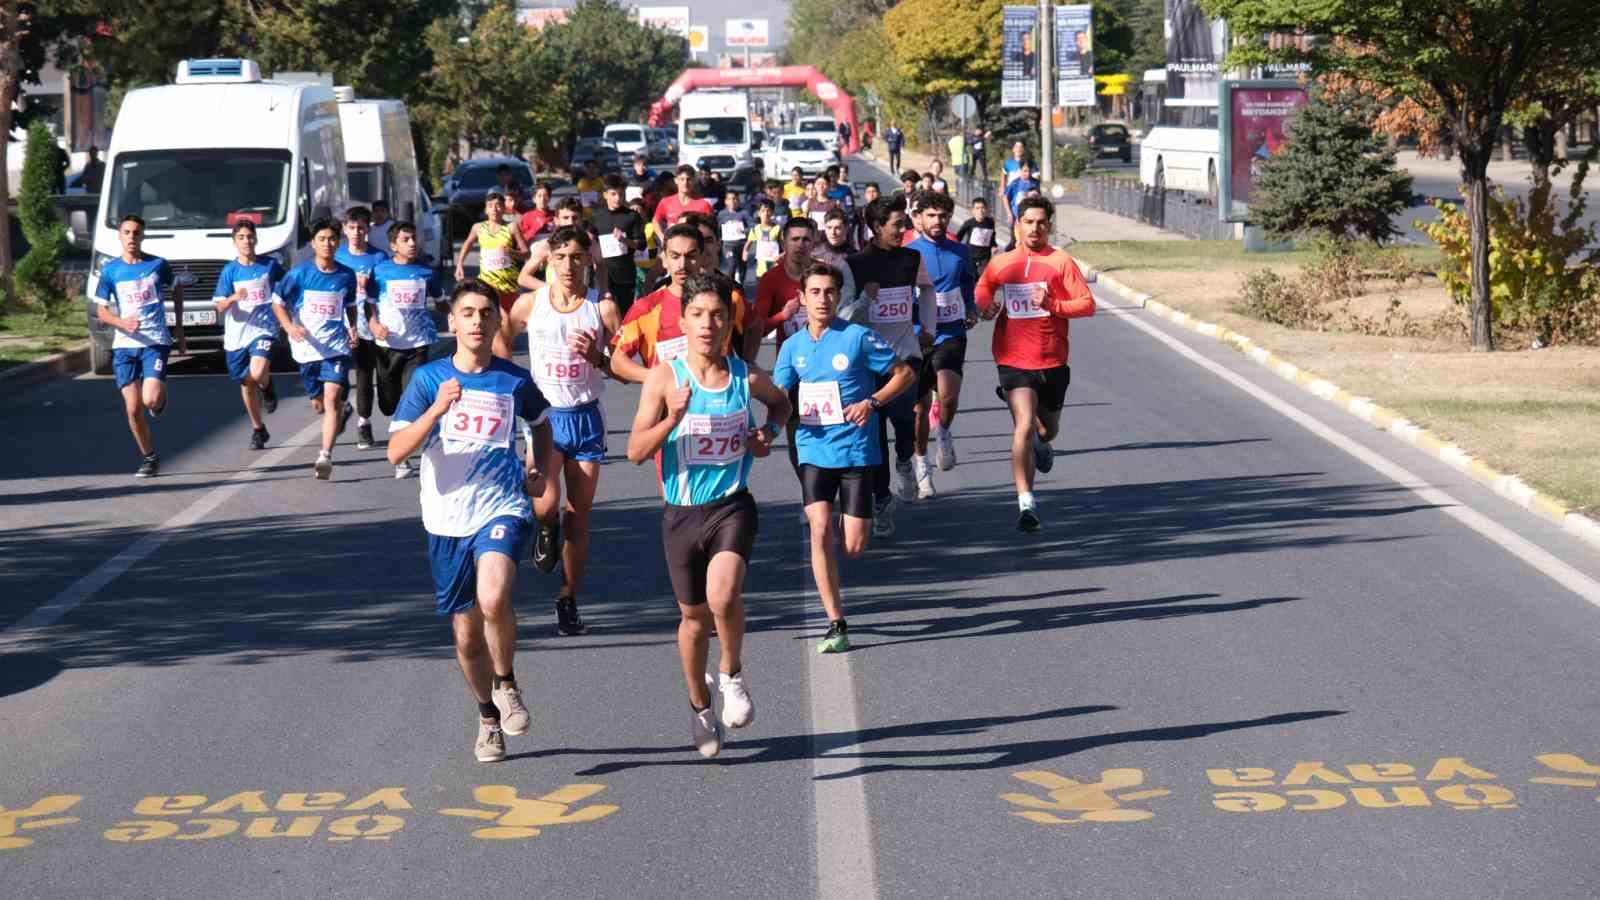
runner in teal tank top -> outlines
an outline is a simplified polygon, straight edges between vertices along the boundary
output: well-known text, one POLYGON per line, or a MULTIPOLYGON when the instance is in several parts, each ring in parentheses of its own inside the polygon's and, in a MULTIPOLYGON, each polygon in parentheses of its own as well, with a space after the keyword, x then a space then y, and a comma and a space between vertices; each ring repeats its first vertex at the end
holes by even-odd
POLYGON ((656 458, 667 506, 662 519, 666 564, 680 612, 677 644, 691 708, 691 736, 699 753, 716 757, 723 745, 723 727, 738 728, 753 722, 754 710, 743 676, 740 654, 745 628, 741 589, 758 526, 757 507, 747 488, 754 457, 767 457, 779 423, 788 421, 791 403, 766 374, 722 353, 733 325, 733 300, 727 286, 704 275, 695 275, 684 285, 682 327, 687 343, 686 356, 649 370, 628 444, 628 458, 637 465, 656 458), (714 680, 706 671, 712 625, 722 645, 718 676, 714 680), (751 400, 759 400, 767 412, 766 424, 756 429, 751 400), (722 696, 720 719, 711 698, 713 687, 722 696))

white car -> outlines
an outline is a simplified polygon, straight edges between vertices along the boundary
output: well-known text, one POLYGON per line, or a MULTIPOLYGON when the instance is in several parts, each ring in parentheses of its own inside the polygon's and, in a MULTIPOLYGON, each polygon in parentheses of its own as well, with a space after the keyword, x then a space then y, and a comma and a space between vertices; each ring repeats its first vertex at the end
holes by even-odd
POLYGON ((818 135, 779 135, 774 146, 763 155, 766 176, 783 180, 797 167, 808 176, 820 173, 836 162, 834 150, 818 135))
POLYGON ((829 116, 811 116, 798 119, 796 125, 796 132, 799 136, 823 139, 828 145, 830 149, 838 149, 839 143, 839 138, 836 122, 829 116))
POLYGON ((628 164, 636 153, 647 153, 649 141, 648 133, 644 126, 635 124, 619 124, 607 125, 602 136, 614 145, 624 165, 628 164))

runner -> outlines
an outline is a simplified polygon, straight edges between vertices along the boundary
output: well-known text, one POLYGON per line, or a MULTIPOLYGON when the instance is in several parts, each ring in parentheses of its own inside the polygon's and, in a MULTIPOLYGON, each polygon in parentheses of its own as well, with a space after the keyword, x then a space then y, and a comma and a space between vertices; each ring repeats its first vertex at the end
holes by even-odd
POLYGON ((836 267, 817 260, 804 273, 805 326, 781 346, 772 379, 780 390, 797 392, 799 431, 790 441, 798 441, 798 464, 804 508, 810 528, 811 568, 830 626, 816 649, 826 654, 850 649, 843 608, 833 526, 834 505, 842 512, 843 548, 849 558, 859 557, 866 549, 873 510, 872 485, 875 467, 882 460, 879 442, 875 438, 879 409, 916 382, 913 368, 896 359, 894 350, 869 329, 836 318, 843 276, 836 267))
POLYGON ((783 184, 776 179, 767 179, 764 185, 765 196, 773 203, 773 221, 780 225, 790 217, 791 212, 789 202, 783 194, 783 184))
POLYGON ((1020 176, 1023 164, 1028 162, 1025 145, 1022 141, 1015 141, 1011 149, 1011 156, 1003 162, 1001 167, 1002 181, 1002 188, 1008 187, 1011 182, 1020 176))
POLYGON ((745 282, 747 271, 747 262, 744 251, 747 237, 753 224, 752 216, 740 207, 737 190, 726 190, 722 208, 716 214, 722 253, 719 261, 721 271, 734 278, 737 284, 742 286, 745 282))
POLYGON ((798 201, 802 200, 810 195, 810 186, 805 180, 803 170, 797 166, 791 169, 791 180, 782 186, 783 198, 790 206, 798 211, 799 207, 798 201))
POLYGON ((368 238, 371 213, 364 207, 356 206, 347 211, 343 228, 344 240, 336 254, 336 261, 355 272, 358 290, 356 315, 358 339, 353 351, 352 366, 355 377, 355 412, 357 419, 357 449, 364 450, 373 447, 371 420, 374 395, 374 376, 376 365, 376 343, 367 318, 367 312, 376 297, 369 280, 376 265, 387 259, 388 255, 369 246, 368 238))
POLYGON ((367 243, 374 248, 386 254, 390 254, 389 232, 394 224, 388 202, 382 199, 372 201, 371 208, 371 222, 368 230, 367 243))
POLYGON ((943 167, 942 161, 936 159, 930 162, 929 171, 923 177, 930 180, 928 187, 935 191, 948 193, 948 182, 942 177, 943 167))
POLYGON ((832 165, 825 170, 829 186, 826 192, 827 198, 833 201, 839 206, 848 211, 854 208, 856 202, 853 189, 848 182, 848 167, 844 165, 832 165))
POLYGON ((900 175, 901 189, 895 192, 893 197, 901 208, 909 215, 911 199, 919 188, 921 177, 915 170, 906 170, 900 175))
POLYGON ((932 428, 938 447, 937 461, 939 469, 947 472, 956 466, 956 451, 950 428, 958 411, 968 332, 979 320, 973 294, 977 276, 965 246, 948 238, 947 228, 955 203, 948 193, 934 191, 918 194, 914 200, 917 237, 909 246, 922 255, 924 267, 932 278, 936 298, 938 323, 933 347, 918 378, 916 418, 916 451, 913 466, 919 500, 935 496, 928 455, 931 409, 937 409, 938 424, 932 428))
POLYGON ((582 174, 576 179, 575 187, 586 216, 598 207, 604 187, 604 181, 601 175, 598 160, 592 158, 584 162, 582 174))
POLYGON ((755 261, 757 282, 771 268, 781 254, 781 238, 782 226, 774 219, 775 207, 770 198, 763 196, 756 203, 756 219, 747 236, 745 255, 747 260, 751 259, 755 261))
MULTIPOLYGON (((635 300, 635 253, 645 248, 644 220, 635 211, 624 204, 623 195, 626 185, 621 176, 609 175, 602 180, 602 207, 592 212, 591 229, 598 238, 596 242, 585 242, 585 249, 590 250, 589 244, 597 242, 606 275, 605 287, 620 312, 625 313, 635 300)), ((551 252, 547 245, 545 253, 551 252)))
POLYGON ((1010 180, 1005 189, 1009 209, 1014 223, 1017 219, 1021 200, 1031 192, 1036 193, 1040 191, 1040 183, 1033 178, 1032 164, 1024 159, 1020 164, 1016 175, 1010 180))
MULTIPOLYGON (((661 256, 667 282, 636 302, 624 319, 613 343, 611 375, 621 381, 642 384, 658 361, 669 362, 683 356, 689 340, 682 329, 684 295, 683 287, 691 275, 700 274, 707 241, 705 231, 715 232, 714 225, 704 229, 685 221, 665 231, 661 256)), ((746 307, 729 291, 734 310, 734 329, 743 329, 748 315, 746 307)), ((746 348, 752 343, 759 348, 759 337, 752 339, 746 334, 746 348)), ((730 343, 723 351, 731 354, 732 332, 728 332, 730 343)))
POLYGON ((706 274, 728 288, 736 314, 736 326, 731 338, 731 350, 747 362, 753 362, 759 352, 761 337, 749 315, 750 305, 742 283, 718 269, 718 263, 724 257, 718 223, 714 217, 706 214, 691 213, 685 215, 681 221, 695 225, 701 232, 703 243, 697 272, 706 274))
POLYGON ((134 477, 149 478, 159 474, 159 463, 146 413, 152 420, 159 417, 167 408, 166 367, 174 340, 166 322, 165 296, 172 293, 179 354, 187 354, 186 339, 183 329, 182 286, 175 284, 175 276, 164 258, 143 254, 144 220, 133 214, 123 216, 118 229, 122 255, 103 264, 96 290, 96 313, 101 322, 116 329, 113 341, 113 365, 117 386, 123 398, 128 425, 143 460, 134 477))
MULTIPOLYGON (((393 256, 374 267, 371 285, 377 301, 367 300, 366 313, 376 340, 376 390, 378 406, 383 415, 392 418, 417 369, 427 362, 429 348, 438 337, 428 300, 439 297, 432 267, 417 262, 417 229, 411 222, 398 222, 389 230, 393 256)), ((396 479, 409 477, 413 472, 408 458, 395 464, 396 479)))
MULTIPOLYGON (((925 349, 931 348, 937 322, 937 307, 931 279, 918 253, 900 245, 907 222, 906 214, 895 200, 881 198, 868 208, 868 221, 874 232, 874 241, 847 261, 859 295, 840 311, 843 319, 865 323, 915 371, 920 371, 925 349)), ((915 397, 909 392, 893 398, 879 419, 880 462, 875 478, 874 536, 887 539, 894 535, 896 498, 890 487, 888 428, 891 422, 895 429, 894 468, 898 474, 901 499, 914 500, 917 490, 911 462, 915 449, 915 397)))
POLYGON ((317 480, 330 480, 333 468, 332 453, 335 440, 345 429, 350 407, 344 402, 352 346, 357 340, 356 322, 357 283, 354 271, 335 260, 339 239, 339 226, 331 219, 318 219, 310 228, 313 258, 292 268, 276 286, 272 298, 274 313, 289 337, 292 356, 299 365, 303 385, 314 409, 323 417, 320 453, 312 469, 317 480))
MULTIPOLYGON (((796 216, 783 225, 783 254, 775 265, 758 280, 755 307, 755 315, 760 323, 758 329, 762 334, 773 333, 779 355, 786 339, 804 328, 806 323, 801 294, 802 279, 812 266, 817 231, 810 219, 796 216)), ((792 419, 786 424, 789 460, 798 478, 800 471, 797 449, 796 432, 798 420, 792 419)))
POLYGON ((551 228, 554 214, 550 207, 551 190, 547 182, 540 182, 534 187, 531 207, 521 214, 518 224, 518 229, 525 243, 531 247, 537 241, 547 237, 551 228))
MULTIPOLYGON (((747 488, 753 458, 768 455, 779 422, 788 420, 791 403, 766 374, 724 354, 736 319, 731 295, 715 281, 702 275, 684 282, 683 328, 687 343, 684 355, 648 372, 628 443, 628 459, 637 465, 657 458, 666 508, 662 523, 666 563, 680 613, 677 642, 691 710, 691 739, 703 757, 716 757, 723 745, 723 727, 740 728, 752 723, 755 711, 743 676, 741 653, 745 627, 741 591, 758 526, 757 507, 747 488), (716 680, 706 672, 712 626, 722 646, 716 680), (755 398, 767 408, 767 423, 758 429, 749 403, 755 398), (711 693, 715 686, 723 703, 719 720, 711 693)), ((687 237, 669 232, 668 248, 687 243, 687 237)))
POLYGON ((458 343, 454 355, 420 367, 403 395, 392 424, 387 457, 396 466, 420 450, 422 459, 420 499, 439 615, 451 617, 457 660, 478 706, 479 726, 473 754, 481 763, 505 759, 505 735, 525 734, 530 720, 513 672, 517 625, 513 599, 517 563, 529 532, 530 497, 543 494, 552 442, 547 403, 527 371, 492 355, 493 340, 501 319, 496 288, 473 278, 457 284, 450 298, 449 323, 458 343), (524 460, 515 453, 515 419, 520 416, 533 431, 524 460))
POLYGON ((547 574, 563 564, 563 583, 555 601, 558 633, 575 636, 588 631, 578 612, 576 596, 586 562, 589 543, 589 518, 606 450, 606 426, 601 402, 610 363, 604 351, 619 329, 621 316, 615 303, 583 283, 591 250, 589 234, 581 228, 563 227, 550 236, 551 267, 557 277, 550 284, 521 297, 512 311, 508 327, 527 331, 535 381, 550 404, 550 421, 554 445, 546 488, 534 501, 537 534, 532 555, 536 567, 547 574), (561 504, 563 478, 566 491, 566 509, 561 504))
POLYGON ((1019 507, 1018 529, 1028 533, 1039 531, 1040 521, 1032 489, 1036 471, 1049 473, 1054 463, 1050 442, 1059 431, 1060 415, 1070 381, 1068 319, 1094 315, 1096 300, 1071 257, 1049 245, 1054 207, 1050 201, 1040 197, 1021 200, 1017 228, 1021 246, 994 258, 975 289, 977 307, 985 317, 1001 316, 994 329, 993 355, 997 365, 1000 391, 1011 411, 1014 424, 1011 460, 1019 507))
POLYGON ((974 268, 981 273, 990 260, 992 254, 996 229, 995 220, 991 217, 986 199, 979 197, 973 199, 969 205, 970 218, 963 222, 957 234, 957 240, 967 246, 974 268))
POLYGON ((268 414, 276 411, 277 397, 271 380, 270 363, 279 328, 270 303, 274 285, 285 276, 280 262, 273 258, 262 260, 255 255, 257 231, 253 222, 243 218, 233 226, 232 235, 238 258, 226 265, 220 274, 213 299, 218 315, 223 317, 225 359, 230 378, 240 386, 241 397, 252 427, 251 450, 263 450, 271 437, 262 418, 263 407, 268 414))
MULTIPOLYGON (((536 290, 555 279, 549 263, 548 241, 542 240, 530 246, 528 256, 517 277, 518 287, 529 291, 536 290)), ((583 223, 583 207, 577 198, 568 196, 558 202, 555 209, 552 231, 564 227, 580 227, 583 223)), ((609 292, 608 266, 597 241, 592 248, 589 268, 590 282, 604 293, 609 292)))
POLYGON ((872 241, 872 230, 866 222, 866 209, 881 196, 880 189, 876 182, 869 182, 864 186, 862 197, 863 203, 850 212, 850 221, 851 239, 855 246, 864 247, 872 241))
MULTIPOLYGON (((518 261, 530 255, 518 229, 503 223, 504 194, 491 190, 485 199, 485 220, 472 226, 457 255, 454 274, 458 282, 465 280, 465 260, 474 244, 481 246, 477 279, 495 289, 502 314, 508 311, 518 296, 518 261)), ((513 347, 498 331, 494 351, 496 356, 508 360, 512 359, 513 347)))
POLYGON ((856 252, 857 248, 851 243, 848 215, 844 209, 836 207, 826 212, 821 229, 822 239, 813 249, 813 255, 820 260, 836 267, 844 266, 846 258, 856 252))
POLYGON ((704 199, 695 195, 696 171, 694 167, 689 165, 680 165, 677 169, 674 178, 676 194, 665 197, 657 204, 652 221, 656 223, 658 234, 665 234, 670 227, 677 224, 682 215, 687 212, 713 213, 710 203, 704 199))

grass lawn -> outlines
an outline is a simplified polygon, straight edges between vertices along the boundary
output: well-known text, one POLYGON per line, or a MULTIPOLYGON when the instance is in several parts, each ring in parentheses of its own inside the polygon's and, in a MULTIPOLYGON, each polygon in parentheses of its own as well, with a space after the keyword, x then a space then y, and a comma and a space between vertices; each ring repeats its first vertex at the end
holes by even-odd
POLYGON ((50 319, 40 313, 30 312, 11 312, 0 314, 0 369, 32 361, 69 348, 87 339, 87 326, 81 311, 75 308, 59 319, 50 319))
MULTIPOLYGON (((1395 337, 1340 331, 1293 330, 1242 314, 1239 291, 1246 273, 1265 267, 1289 273, 1315 258, 1312 250, 1245 254, 1240 243, 1228 241, 1122 242, 1075 242, 1069 252, 1120 281, 1196 317, 1248 335, 1278 355, 1351 391, 1395 410, 1505 472, 1516 473, 1540 489, 1592 514, 1600 511, 1600 347, 1572 347, 1471 353, 1464 333, 1443 328, 1430 337, 1395 337)), ((1452 321, 1453 303, 1438 282, 1432 280, 1391 287, 1351 302, 1353 310, 1372 317, 1397 297, 1406 313, 1419 322, 1452 321)), ((1422 266, 1438 262, 1436 248, 1415 247, 1405 251, 1422 266)))

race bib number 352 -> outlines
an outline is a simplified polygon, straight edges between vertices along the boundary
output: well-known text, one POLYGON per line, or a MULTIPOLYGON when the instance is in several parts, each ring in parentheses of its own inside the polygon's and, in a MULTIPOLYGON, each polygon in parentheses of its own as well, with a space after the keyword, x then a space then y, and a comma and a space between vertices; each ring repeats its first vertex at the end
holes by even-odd
POLYGON ((505 448, 510 446, 514 411, 512 395, 479 390, 466 389, 441 421, 441 436, 445 439, 473 444, 483 447, 505 448))
POLYGON ((1036 296, 1042 297, 1046 284, 1039 282, 1022 284, 1005 284, 1003 294, 1006 315, 1011 319, 1044 318, 1050 314, 1037 303, 1036 296))
POLYGON ((725 466, 739 461, 745 454, 744 438, 748 427, 748 412, 741 409, 726 415, 690 414, 685 416, 680 435, 685 461, 692 465, 725 466))

